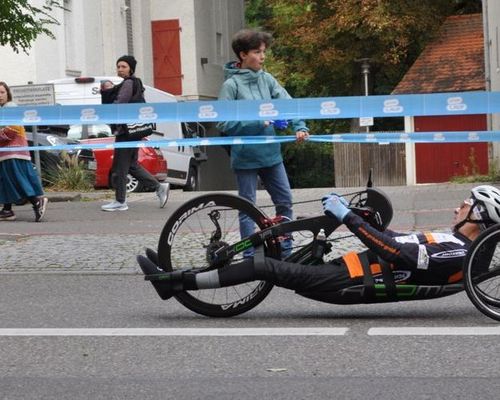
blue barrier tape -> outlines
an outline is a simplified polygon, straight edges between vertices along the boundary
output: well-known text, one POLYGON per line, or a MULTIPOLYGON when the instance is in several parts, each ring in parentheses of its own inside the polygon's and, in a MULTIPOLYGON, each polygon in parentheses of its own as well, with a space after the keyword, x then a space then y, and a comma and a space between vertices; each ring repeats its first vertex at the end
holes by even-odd
POLYGON ((167 103, 87 105, 67 106, 0 107, 0 125, 61 125, 109 123, 156 122, 173 121, 206 122, 287 119, 333 119, 344 118, 422 116, 439 115, 486 114, 500 113, 500 92, 461 92, 453 93, 422 94, 385 96, 361 96, 293 99, 219 101, 204 101, 167 103))
MULTIPOLYGON (((423 143, 496 142, 500 141, 500 131, 452 131, 448 132, 390 133, 354 133, 311 135, 308 140, 309 142, 332 143, 378 143, 382 144, 393 143, 423 143)), ((133 142, 121 142, 74 144, 47 146, 12 147, 0 148, 0 151, 22 151, 29 150, 33 151, 50 150, 67 150, 90 149, 94 150, 120 148, 159 147, 174 147, 183 146, 188 147, 203 146, 238 145, 244 144, 249 145, 292 142, 296 140, 295 136, 247 136, 243 137, 215 137, 169 140, 152 140, 133 142)))

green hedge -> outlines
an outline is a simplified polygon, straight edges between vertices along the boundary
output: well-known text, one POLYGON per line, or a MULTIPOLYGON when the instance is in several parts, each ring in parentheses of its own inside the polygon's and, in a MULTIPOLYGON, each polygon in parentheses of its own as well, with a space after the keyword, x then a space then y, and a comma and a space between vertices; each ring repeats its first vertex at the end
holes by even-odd
POLYGON ((284 161, 290 182, 292 188, 334 187, 334 170, 333 145, 326 143, 306 143, 287 143, 282 145, 282 150, 284 161))

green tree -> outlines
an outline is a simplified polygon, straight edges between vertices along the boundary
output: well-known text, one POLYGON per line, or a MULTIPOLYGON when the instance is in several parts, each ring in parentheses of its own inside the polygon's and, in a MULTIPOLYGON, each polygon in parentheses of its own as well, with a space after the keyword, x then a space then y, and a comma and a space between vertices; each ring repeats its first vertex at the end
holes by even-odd
POLYGON ((371 66, 371 94, 387 94, 394 88, 447 16, 463 12, 481 12, 481 4, 475 0, 421 0, 417 2, 404 0, 269 0, 264 3, 254 0, 249 2, 249 16, 256 18, 264 16, 265 20, 251 22, 275 34, 275 42, 272 49, 274 62, 269 63, 268 67, 287 88, 297 97, 316 96, 341 96, 362 94, 360 59, 369 57, 371 66))
MULTIPOLYGON (((247 24, 273 33, 274 42, 269 52, 266 67, 287 89, 295 97, 348 96, 365 94, 360 60, 367 57, 370 61, 370 94, 389 94, 398 83, 439 28, 448 15, 481 12, 481 2, 474 0, 279 0, 246 0, 247 24)), ((303 168, 304 160, 298 158, 300 152, 307 152, 312 160, 324 159, 330 161, 327 155, 333 145, 313 146, 299 149, 290 144, 284 147, 284 157, 294 187, 324 186, 326 182, 316 181, 327 171, 333 172, 333 166, 317 168, 313 165, 303 168)), ((351 120, 333 120, 307 121, 312 133, 325 133, 347 132, 351 130, 351 120)), ((375 130, 397 130, 402 128, 402 118, 376 119, 375 130)))
POLYGON ((51 14, 55 8, 62 8, 59 0, 45 0, 41 7, 37 7, 30 4, 30 0, 1 0, 0 5, 0 46, 10 45, 15 52, 22 50, 27 53, 36 38, 41 34, 45 34, 52 38, 55 37, 48 27, 59 24, 55 17, 51 14))

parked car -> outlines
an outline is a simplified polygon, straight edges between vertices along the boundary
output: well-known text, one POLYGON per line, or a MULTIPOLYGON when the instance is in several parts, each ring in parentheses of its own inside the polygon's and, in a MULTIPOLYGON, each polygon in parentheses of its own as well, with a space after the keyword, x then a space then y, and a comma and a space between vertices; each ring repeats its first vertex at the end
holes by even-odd
MULTIPOLYGON (((199 190, 200 184, 200 171, 202 163, 207 161, 207 155, 204 147, 196 146, 171 146, 165 147, 161 146, 161 151, 168 164, 168 175, 166 181, 173 185, 181 187, 187 191, 199 190)), ((100 81, 109 80, 116 84, 120 83, 123 79, 116 76, 97 76, 89 77, 65 78, 48 81, 54 85, 56 104, 71 105, 84 104, 88 105, 101 103, 100 81)), ((174 140, 186 138, 206 136, 205 127, 199 123, 182 123, 175 121, 163 121, 157 123, 154 140, 174 140)), ((170 103, 177 102, 176 96, 145 84, 145 98, 147 103, 170 103)), ((106 125, 96 124, 89 127, 88 134, 81 138, 96 136, 104 136, 109 129, 106 125)), ((67 136, 76 138, 78 131, 74 132, 70 129, 67 136)))
MULTIPOLYGON (((139 164, 152 174, 155 178, 161 182, 166 180, 168 171, 167 167, 167 163, 160 150, 152 147, 139 147, 138 160, 139 164)), ((94 188, 107 188, 111 187, 111 169, 113 161, 113 149, 94 149, 93 152, 97 164, 96 168, 94 188)), ((145 187, 136 179, 129 174, 127 177, 127 192, 135 192, 152 190, 155 188, 149 188, 145 187)), ((112 135, 102 137, 83 139, 79 140, 80 143, 88 144, 103 143, 113 143, 115 139, 112 135)), ((77 128, 72 127, 73 131, 77 128)))
MULTIPOLYGON (((64 151, 71 156, 76 156, 88 170, 95 171, 96 169, 96 162, 92 150, 84 149, 75 150, 71 149, 69 150, 43 150, 39 151, 40 157, 40 164, 42 176, 57 168, 57 166, 61 164, 63 151, 64 151)), ((41 129, 37 134, 37 146, 53 146, 69 144, 78 144, 77 141, 68 139, 57 134, 47 129, 41 129)), ((29 146, 34 146, 34 141, 33 132, 30 130, 26 130, 26 136, 29 146)), ((33 163, 35 160, 35 151, 30 152, 33 163)))

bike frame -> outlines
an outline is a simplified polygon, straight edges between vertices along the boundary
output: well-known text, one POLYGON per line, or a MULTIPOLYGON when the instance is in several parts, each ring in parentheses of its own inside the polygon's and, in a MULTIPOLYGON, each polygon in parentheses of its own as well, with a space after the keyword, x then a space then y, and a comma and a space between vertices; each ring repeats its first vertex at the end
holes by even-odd
MULTIPOLYGON (((314 236, 323 228, 327 237, 339 227, 341 223, 327 216, 317 216, 307 218, 279 223, 259 231, 235 243, 217 250, 214 253, 213 265, 218 265, 228 261, 235 255, 253 247, 257 247, 262 245, 268 240, 274 240, 278 242, 280 237, 284 236, 289 233, 300 231, 311 231, 314 236)), ((294 262, 298 262, 306 264, 311 261, 312 256, 302 259, 309 253, 313 242, 288 256, 286 261, 294 262), (300 261, 297 259, 300 252, 300 261)))

